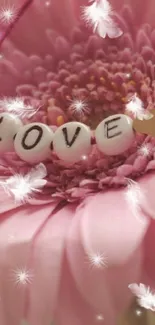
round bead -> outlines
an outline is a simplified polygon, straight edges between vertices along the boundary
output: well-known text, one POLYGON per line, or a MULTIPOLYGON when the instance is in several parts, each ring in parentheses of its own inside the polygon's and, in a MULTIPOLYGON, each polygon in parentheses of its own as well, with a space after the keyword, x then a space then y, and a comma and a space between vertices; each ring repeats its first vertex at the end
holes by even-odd
POLYGON ((37 163, 43 161, 49 157, 51 150, 51 146, 53 138, 53 132, 47 125, 40 123, 31 123, 29 124, 24 126, 20 129, 15 138, 14 144, 17 155, 23 160, 29 163, 37 163))
POLYGON ((132 127, 133 122, 131 118, 125 115, 121 114, 117 114, 109 117, 103 120, 98 126, 95 132, 96 142, 99 150, 107 155, 113 155, 113 156, 121 154, 130 148, 135 138, 135 134, 132 127))
POLYGON ((7 113, 1 113, 0 116, 0 154, 11 151, 13 150, 14 146, 13 147, 14 142, 14 138, 20 127, 23 125, 21 121, 17 116, 7 113))
POLYGON ((55 152, 59 159, 69 163, 74 163, 86 158, 89 153, 91 149, 91 133, 89 127, 81 123, 77 122, 69 122, 59 127, 55 133, 53 141, 53 147, 55 152))

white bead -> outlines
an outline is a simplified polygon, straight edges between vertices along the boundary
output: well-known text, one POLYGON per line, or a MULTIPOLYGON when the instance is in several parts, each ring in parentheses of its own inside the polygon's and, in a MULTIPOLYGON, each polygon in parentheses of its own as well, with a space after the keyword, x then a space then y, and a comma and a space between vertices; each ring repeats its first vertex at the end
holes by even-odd
POLYGON ((68 122, 57 129, 54 136, 53 143, 53 147, 56 154, 59 158, 60 159, 66 162, 70 163, 74 163, 86 158, 89 153, 91 149, 91 133, 89 127, 81 123, 77 122, 68 122))
POLYGON ((47 125, 40 123, 32 123, 22 127, 17 134, 14 142, 15 150, 18 156, 23 160, 30 163, 37 163, 43 161, 49 157, 51 150, 51 146, 53 138, 53 132, 47 125))
POLYGON ((125 115, 121 114, 117 114, 109 117, 103 120, 98 126, 95 132, 96 142, 99 150, 107 155, 117 155, 121 154, 130 148, 135 138, 135 134, 132 127, 133 122, 131 118, 125 115))
POLYGON ((22 125, 22 123, 20 119, 16 116, 8 113, 1 113, 0 116, 0 154, 11 151, 13 150, 14 146, 13 147, 14 142, 14 138, 17 132, 22 125))

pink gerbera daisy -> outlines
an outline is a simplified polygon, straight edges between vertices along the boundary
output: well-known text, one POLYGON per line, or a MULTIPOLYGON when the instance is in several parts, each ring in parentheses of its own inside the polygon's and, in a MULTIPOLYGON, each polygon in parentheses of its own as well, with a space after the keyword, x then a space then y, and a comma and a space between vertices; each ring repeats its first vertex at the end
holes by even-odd
POLYGON ((68 164, 61 160, 52 151, 50 157, 42 163, 31 165, 20 159, 14 150, 1 155, 0 162, 0 325, 52 325, 78 325, 102 323, 106 325, 116 325, 121 316, 131 305, 135 296, 144 303, 140 306, 154 310, 155 263, 153 248, 155 235, 154 215, 155 203, 154 197, 155 181, 155 141, 153 137, 137 133, 133 145, 120 155, 106 156, 99 151, 94 140, 94 131, 102 120, 111 115, 120 114, 127 114, 134 118, 144 114, 147 123, 154 108, 155 92, 155 74, 154 63, 155 55, 154 2, 150 0, 143 4, 138 0, 88 1, 72 0, 25 0, 7 1, 0 0, 0 110, 16 116, 26 124, 36 122, 47 124, 54 132, 64 123, 77 121, 90 127, 92 134, 92 149, 89 155, 84 155, 79 162, 68 164), (138 283, 145 282, 146 286, 138 283))

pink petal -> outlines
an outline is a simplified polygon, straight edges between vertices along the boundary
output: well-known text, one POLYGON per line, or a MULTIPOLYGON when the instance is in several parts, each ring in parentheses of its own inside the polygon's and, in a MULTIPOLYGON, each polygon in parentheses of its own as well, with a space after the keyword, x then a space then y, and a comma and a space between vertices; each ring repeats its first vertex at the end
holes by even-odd
MULTIPOLYGON (((80 294, 70 271, 70 270, 67 262, 65 258, 63 265, 63 269, 61 285, 57 307, 56 314, 56 320, 55 318, 56 323, 61 325, 65 324, 72 325, 81 325, 88 324, 95 325, 96 323, 96 317, 97 311, 90 307, 83 298, 80 294)), ((109 323, 110 325, 114 325, 115 324, 109 323)))
POLYGON ((38 208, 34 207, 20 207, 15 210, 10 211, 5 214, 1 222, 0 233, 0 291, 1 303, 3 307, 3 317, 5 321, 1 324, 6 325, 15 325, 19 324, 24 317, 25 311, 25 305, 27 301, 27 296, 28 284, 26 285, 19 284, 19 286, 16 286, 16 279, 15 272, 19 269, 25 269, 31 273, 29 269, 30 251, 31 253, 33 242, 33 238, 39 230, 41 226, 50 215, 53 208, 50 203, 50 205, 43 206, 38 208))
MULTIPOLYGON (((127 308, 132 296, 128 289, 128 284, 140 280, 140 271, 142 260, 142 253, 141 248, 135 251, 127 262, 119 266, 115 266, 115 258, 113 263, 109 264, 107 269, 97 267, 92 265, 89 259, 92 255, 92 249, 88 249, 91 247, 86 247, 86 243, 82 240, 83 224, 87 208, 82 207, 78 211, 70 232, 67 248, 67 252, 73 276, 76 282, 78 290, 80 291, 82 295, 92 306, 103 314, 108 323, 113 323, 116 318, 117 313, 127 308)), ((98 245, 96 252, 105 252, 103 245, 98 245)), ((109 246, 113 246, 113 238, 111 235, 111 244, 109 241, 109 246)), ((94 218, 97 219, 97 214, 94 214, 94 218)), ((104 232, 104 228, 102 228, 102 232, 104 232)), ((96 233, 96 237, 100 235, 96 233)), ((91 219, 91 214, 88 215, 91 219)), ((95 254, 95 249, 93 251, 95 254)), ((107 213, 106 216, 108 218, 107 213)), ((96 220, 97 224, 98 220, 96 220)), ((87 230, 89 234, 88 228, 87 230)), ((108 262, 108 255, 107 260, 108 262)))
POLYGON ((65 243, 68 231, 68 228, 71 222, 74 213, 75 207, 73 206, 67 206, 61 210, 53 215, 48 221, 37 235, 34 242, 31 253, 31 266, 33 270, 35 276, 31 286, 30 287, 28 297, 29 295, 29 304, 27 308, 27 315, 28 323, 35 325, 49 325, 53 317, 53 314, 57 304, 57 296, 59 291, 59 287, 62 273, 62 266, 61 266, 64 253, 65 243))
POLYGON ((145 213, 151 217, 151 218, 155 218, 155 195, 154 191, 155 185, 155 173, 153 172, 152 172, 148 174, 141 178, 140 177, 139 184, 145 196, 145 200, 143 203, 143 207, 144 213, 145 213))
POLYGON ((155 280, 155 260, 154 256, 155 238, 155 220, 152 220, 150 224, 150 226, 146 235, 144 245, 144 254, 143 273, 143 282, 148 284, 150 287, 154 288, 155 280))
POLYGON ((88 199, 86 203, 85 209, 83 211, 82 228, 84 243, 87 250, 95 252, 102 248, 102 249, 108 257, 109 263, 111 265, 118 265, 127 261, 132 255, 136 249, 140 246, 147 229, 149 221, 141 211, 141 215, 135 216, 133 213, 129 203, 126 200, 125 193, 125 189, 120 190, 112 190, 107 192, 103 194, 98 194, 94 197, 88 199))
POLYGON ((2 216, 1 214, 11 210, 14 209, 18 208, 21 204, 20 203, 16 204, 14 199, 10 196, 7 195, 9 194, 6 194, 3 188, 0 188, 0 218, 1 220, 2 216))

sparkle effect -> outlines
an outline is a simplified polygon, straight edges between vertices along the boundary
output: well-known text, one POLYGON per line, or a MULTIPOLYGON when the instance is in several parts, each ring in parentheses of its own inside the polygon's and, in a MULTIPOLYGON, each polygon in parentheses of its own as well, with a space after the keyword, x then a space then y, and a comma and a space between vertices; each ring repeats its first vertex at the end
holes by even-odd
POLYGON ((8 195, 13 195, 15 199, 16 202, 25 202, 31 198, 33 193, 36 192, 40 192, 41 188, 45 185, 47 181, 43 179, 47 176, 47 172, 45 167, 43 164, 39 164, 34 168, 32 168, 30 172, 24 176, 20 174, 16 174, 4 181, 1 181, 0 184, 4 189, 8 195))
POLYGON ((107 266, 107 257, 103 254, 98 253, 94 254, 88 255, 88 257, 91 267, 100 268, 106 268, 107 266))
POLYGON ((144 194, 141 189, 139 185, 134 181, 129 179, 125 179, 127 180, 127 190, 125 192, 125 198, 128 203, 129 206, 133 214, 137 217, 141 208, 143 201, 144 203, 145 197, 144 199, 144 194))
POLYGON ((150 289, 150 288, 141 283, 139 285, 135 283, 129 285, 129 288, 133 294, 137 297, 138 304, 142 307, 146 309, 148 309, 152 311, 155 311, 155 295, 150 289))
POLYGON ((0 11, 0 20, 5 24, 10 24, 16 17, 16 11, 13 5, 12 7, 4 8, 3 7, 0 11))
POLYGON ((51 5, 50 1, 46 0, 48 1, 45 1, 45 5, 47 8, 51 5))
POLYGON ((143 144, 138 150, 138 152, 142 155, 146 157, 150 156, 152 152, 152 148, 148 145, 150 144, 143 144))
POLYGON ((106 0, 95 0, 91 5, 83 7, 83 15, 82 15, 87 25, 91 25, 93 28, 94 32, 97 32, 100 37, 104 38, 107 36, 110 38, 115 38, 120 37, 123 33, 121 29, 117 26, 113 19, 111 15, 113 11, 111 6, 109 2, 106 0))
POLYGON ((102 314, 98 314, 97 316, 96 314, 96 320, 100 322, 104 321, 104 318, 102 314))
POLYGON ((133 95, 131 99, 126 105, 126 111, 127 113, 131 113, 132 114, 134 118, 138 118, 140 120, 145 120, 143 119, 147 120, 153 117, 153 115, 149 112, 145 110, 144 105, 144 104, 140 98, 138 98, 137 94, 134 94, 134 97, 133 95))
POLYGON ((24 286, 31 283, 33 278, 33 276, 32 272, 28 270, 25 268, 21 269, 17 268, 17 269, 13 271, 14 278, 15 280, 15 284, 18 285, 22 285, 24 286))
POLYGON ((74 99, 72 102, 70 107, 73 114, 78 114, 80 118, 81 117, 85 115, 84 114, 87 112, 88 108, 88 105, 86 101, 79 99, 74 99))
POLYGON ((136 309, 136 311, 135 312, 138 317, 142 315, 142 311, 140 309, 136 309))
POLYGON ((30 118, 31 117, 35 114, 37 113, 38 109, 35 108, 30 105, 25 104, 22 98, 17 98, 19 97, 13 98, 6 98, 6 97, 0 100, 0 108, 8 112, 16 115, 20 117, 26 117, 30 118))

